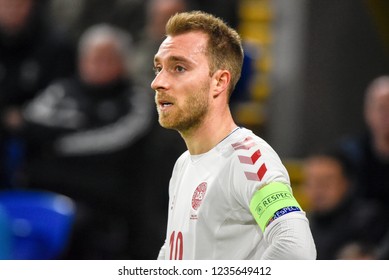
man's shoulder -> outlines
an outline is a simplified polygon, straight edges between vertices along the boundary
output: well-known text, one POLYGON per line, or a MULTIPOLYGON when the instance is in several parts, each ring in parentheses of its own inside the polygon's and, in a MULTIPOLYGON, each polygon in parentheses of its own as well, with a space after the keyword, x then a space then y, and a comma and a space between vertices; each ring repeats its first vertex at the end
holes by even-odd
POLYGON ((228 137, 220 150, 226 154, 237 155, 245 155, 250 154, 254 157, 263 155, 265 154, 269 156, 274 156, 278 157, 278 156, 271 146, 262 138, 252 132, 252 131, 242 127, 228 137))
POLYGON ((275 151, 266 141, 249 130, 242 127, 228 142, 224 149, 224 155, 228 156, 235 172, 236 178, 244 181, 253 183, 254 185, 259 182, 264 183, 276 180, 284 182, 289 182, 289 178, 286 169, 277 153, 275 151))

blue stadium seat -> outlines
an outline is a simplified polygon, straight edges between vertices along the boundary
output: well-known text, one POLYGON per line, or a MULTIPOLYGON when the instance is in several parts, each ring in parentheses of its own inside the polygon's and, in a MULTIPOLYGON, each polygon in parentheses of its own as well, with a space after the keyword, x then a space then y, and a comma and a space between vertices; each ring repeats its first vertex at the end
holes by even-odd
POLYGON ((11 244, 11 233, 10 220, 6 211, 2 205, 0 203, 0 260, 2 260, 9 259, 11 256, 11 252, 10 248, 11 244))
POLYGON ((21 190, 8 190, 4 191, 0 191, 0 204, 4 210, 9 219, 11 234, 10 252, 9 259, 20 260, 43 260, 58 259, 64 251, 68 243, 74 221, 76 211, 74 202, 68 197, 54 193, 45 191, 21 190))

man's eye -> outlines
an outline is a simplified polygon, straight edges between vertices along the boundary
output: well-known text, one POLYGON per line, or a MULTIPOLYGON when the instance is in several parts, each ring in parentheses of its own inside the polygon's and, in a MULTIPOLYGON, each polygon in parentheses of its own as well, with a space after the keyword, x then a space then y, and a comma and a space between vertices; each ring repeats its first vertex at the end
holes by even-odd
POLYGON ((175 71, 178 72, 184 72, 187 70, 183 67, 178 65, 178 66, 175 67, 175 71))
POLYGON ((155 75, 159 74, 159 72, 163 69, 161 67, 155 66, 154 65, 153 70, 155 74, 155 75))

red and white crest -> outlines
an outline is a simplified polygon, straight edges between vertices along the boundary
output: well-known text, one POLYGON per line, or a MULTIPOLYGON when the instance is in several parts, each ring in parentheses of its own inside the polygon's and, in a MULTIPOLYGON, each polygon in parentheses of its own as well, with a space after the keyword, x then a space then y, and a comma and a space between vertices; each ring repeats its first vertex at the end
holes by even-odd
POLYGON ((200 206, 203 199, 204 199, 207 188, 207 184, 206 182, 202 182, 195 190, 192 197, 192 208, 195 210, 197 210, 200 206))

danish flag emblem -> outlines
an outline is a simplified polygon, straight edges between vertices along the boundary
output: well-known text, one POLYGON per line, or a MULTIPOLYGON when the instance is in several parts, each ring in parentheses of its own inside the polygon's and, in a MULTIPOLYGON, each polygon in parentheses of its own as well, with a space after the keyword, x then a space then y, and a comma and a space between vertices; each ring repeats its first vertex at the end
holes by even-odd
MULTIPOLYGON (((249 152, 248 156, 242 155, 238 155, 239 160, 242 164, 251 165, 251 166, 255 165, 258 160, 261 156, 261 154, 260 149, 257 149, 253 152, 249 152)), ((251 172, 245 171, 245 175, 248 180, 257 181, 261 181, 266 173, 267 172, 267 168, 265 163, 262 163, 256 172, 251 172)), ((252 147, 256 146, 256 144, 253 139, 252 137, 248 137, 243 140, 243 141, 232 144, 232 147, 236 150, 245 150, 249 151, 252 147)))

